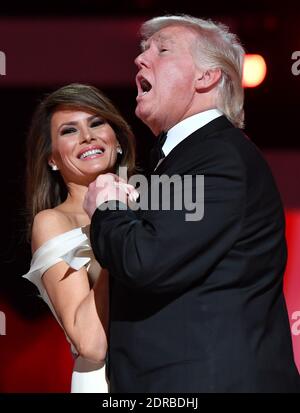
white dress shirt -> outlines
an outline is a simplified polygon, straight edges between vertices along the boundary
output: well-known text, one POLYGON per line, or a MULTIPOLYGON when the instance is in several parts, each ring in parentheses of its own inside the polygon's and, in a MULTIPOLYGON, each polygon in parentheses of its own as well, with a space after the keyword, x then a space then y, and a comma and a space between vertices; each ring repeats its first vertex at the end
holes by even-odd
POLYGON ((162 149, 166 157, 180 142, 181 142, 195 131, 204 126, 213 120, 223 115, 221 111, 217 109, 212 109, 193 115, 183 120, 171 128, 167 133, 167 137, 162 149))

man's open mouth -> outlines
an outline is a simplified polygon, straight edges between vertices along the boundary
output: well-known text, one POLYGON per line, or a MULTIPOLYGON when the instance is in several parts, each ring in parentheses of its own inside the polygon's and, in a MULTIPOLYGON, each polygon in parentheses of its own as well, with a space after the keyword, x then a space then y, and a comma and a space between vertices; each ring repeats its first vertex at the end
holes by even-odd
POLYGON ((147 94, 152 88, 152 86, 150 82, 144 77, 140 75, 138 75, 137 78, 137 83, 140 97, 141 96, 143 96, 147 94))
POLYGON ((142 78, 140 82, 141 87, 143 94, 144 95, 148 93, 152 88, 152 86, 148 80, 144 78, 142 78))

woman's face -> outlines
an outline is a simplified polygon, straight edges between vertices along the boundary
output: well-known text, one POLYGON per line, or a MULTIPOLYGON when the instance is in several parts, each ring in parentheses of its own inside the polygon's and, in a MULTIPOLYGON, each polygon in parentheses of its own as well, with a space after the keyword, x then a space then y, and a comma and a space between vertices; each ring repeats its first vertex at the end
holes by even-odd
POLYGON ((81 184, 87 184, 94 180, 99 174, 114 171, 117 157, 117 147, 120 146, 114 131, 106 121, 97 115, 77 109, 62 108, 56 111, 53 115, 51 121, 51 130, 52 152, 49 162, 56 165, 66 182, 73 182, 81 184))

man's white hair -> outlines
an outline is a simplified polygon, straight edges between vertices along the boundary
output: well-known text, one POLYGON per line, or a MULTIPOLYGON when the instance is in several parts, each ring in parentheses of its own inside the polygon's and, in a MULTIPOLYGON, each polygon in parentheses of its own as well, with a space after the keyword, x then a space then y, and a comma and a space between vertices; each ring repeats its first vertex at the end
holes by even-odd
POLYGON ((205 70, 221 68, 221 77, 217 86, 216 105, 235 126, 243 129, 244 123, 244 91, 242 85, 243 64, 245 52, 238 38, 235 34, 229 32, 229 28, 223 24, 186 15, 164 15, 166 16, 156 17, 149 20, 144 23, 141 28, 142 42, 150 38, 153 34, 162 29, 169 26, 183 26, 191 29, 196 33, 197 37, 196 43, 194 47, 194 54, 195 62, 200 68, 205 70))

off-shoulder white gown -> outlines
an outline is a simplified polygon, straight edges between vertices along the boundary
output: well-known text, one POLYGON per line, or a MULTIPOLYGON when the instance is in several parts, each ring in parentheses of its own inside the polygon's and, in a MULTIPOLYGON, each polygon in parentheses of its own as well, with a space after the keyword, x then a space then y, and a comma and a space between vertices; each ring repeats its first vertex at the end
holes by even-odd
MULTIPOLYGON (((91 282, 95 282, 100 272, 100 267, 94 256, 90 245, 89 236, 89 226, 84 227, 79 227, 59 235, 49 240, 36 250, 32 258, 30 269, 27 274, 22 276, 34 283, 39 291, 40 295, 47 304, 51 310, 58 323, 62 326, 56 314, 49 297, 43 285, 42 278, 43 274, 51 267, 59 262, 64 261, 73 269, 78 270, 85 265, 91 282)), ((79 355, 67 336, 66 337, 70 343, 73 356, 74 355, 75 361, 72 375, 71 388, 71 393, 108 393, 108 385, 106 380, 104 363, 98 364, 90 362, 79 355)))

